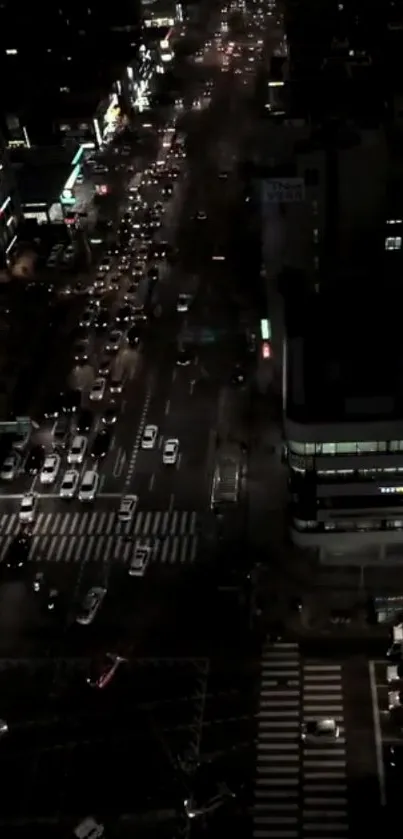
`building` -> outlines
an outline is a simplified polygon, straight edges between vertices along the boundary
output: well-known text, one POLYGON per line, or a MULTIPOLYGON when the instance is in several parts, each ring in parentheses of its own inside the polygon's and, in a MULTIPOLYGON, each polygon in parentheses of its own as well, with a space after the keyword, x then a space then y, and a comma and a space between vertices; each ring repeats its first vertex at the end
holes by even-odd
POLYGON ((55 7, 49 7, 46 12, 46 26, 37 26, 37 10, 25 5, 17 10, 15 4, 5 1, 0 8, 0 23, 3 43, 7 46, 0 55, 0 66, 3 76, 9 80, 2 99, 4 126, 7 139, 15 143, 48 146, 63 139, 58 133, 59 121, 54 119, 54 106, 57 117, 63 117, 63 109, 71 114, 73 103, 77 108, 76 121, 84 123, 97 115, 79 107, 81 98, 96 98, 100 103, 115 93, 119 98, 119 108, 124 111, 130 108, 130 81, 127 70, 136 59, 141 40, 141 21, 140 8, 134 0, 117 0, 109 9, 89 1, 83 8, 75 9, 64 0, 55 7), (25 34, 35 30, 35 40, 25 34))
POLYGON ((2 268, 5 265, 8 253, 10 252, 16 240, 17 229, 21 213, 18 193, 14 176, 10 161, 9 155, 2 137, 0 135, 0 264, 2 268))

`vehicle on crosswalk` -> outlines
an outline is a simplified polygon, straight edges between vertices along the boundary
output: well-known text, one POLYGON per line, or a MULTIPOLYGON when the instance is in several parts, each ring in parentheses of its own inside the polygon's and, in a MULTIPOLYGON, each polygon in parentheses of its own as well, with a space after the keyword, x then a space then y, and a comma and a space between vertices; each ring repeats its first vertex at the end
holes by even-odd
POLYGON ((99 485, 99 474, 94 470, 89 470, 84 473, 81 483, 78 495, 80 501, 89 502, 94 500, 98 491, 99 485))
POLYGON ((29 523, 33 521, 38 500, 37 495, 33 492, 29 492, 22 496, 19 512, 19 517, 20 521, 24 522, 29 523))
POLYGON ((152 554, 152 547, 149 545, 145 545, 140 543, 136 545, 134 554, 130 562, 129 569, 129 576, 136 576, 140 577, 144 576, 147 567, 150 561, 152 554))
POLYGON ((76 470, 67 470, 64 475, 62 481, 59 491, 60 498, 69 499, 73 498, 77 490, 79 482, 79 472, 76 470))
POLYGON ((332 742, 338 739, 340 734, 340 730, 335 719, 329 718, 324 718, 316 720, 310 721, 302 725, 301 735, 302 741, 317 743, 321 742, 326 743, 332 742))
POLYGON ((144 429, 141 444, 142 449, 153 449, 156 444, 158 433, 158 426, 153 424, 148 424, 144 429))
POLYGON ((60 469, 61 461, 60 455, 56 454, 51 454, 46 457, 40 474, 40 483, 46 485, 54 483, 60 469))
POLYGON ((177 462, 179 454, 179 440, 175 438, 171 438, 164 441, 163 452, 163 465, 175 465, 177 462))
POLYGON ((0 474, 0 479, 4 481, 11 481, 15 479, 19 470, 21 464, 21 460, 20 455, 16 452, 11 452, 6 458, 3 463, 1 467, 0 474))
POLYGON ((106 378, 99 377, 94 381, 91 389, 89 395, 89 399, 92 401, 101 401, 105 395, 106 383, 106 378))
POLYGON ((80 610, 76 618, 76 622, 82 625, 88 625, 92 623, 105 598, 107 591, 106 587, 95 586, 88 591, 85 597, 80 610))
POLYGON ((134 495, 125 495, 121 500, 118 513, 118 520, 121 522, 130 522, 134 515, 137 507, 138 501, 138 496, 134 495))
POLYGON ((106 653, 101 659, 98 659, 92 663, 89 674, 86 681, 88 685, 94 688, 103 689, 111 682, 121 664, 127 662, 127 659, 118 655, 110 653, 106 653))
POLYGON ((81 435, 76 435, 73 440, 67 456, 67 460, 69 464, 80 464, 83 462, 85 454, 87 449, 88 441, 87 437, 81 435))

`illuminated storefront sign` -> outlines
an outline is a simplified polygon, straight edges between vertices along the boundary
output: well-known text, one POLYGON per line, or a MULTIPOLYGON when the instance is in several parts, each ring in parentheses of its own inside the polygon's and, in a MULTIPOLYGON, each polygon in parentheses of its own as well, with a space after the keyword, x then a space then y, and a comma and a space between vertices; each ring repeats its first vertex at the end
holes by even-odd
POLYGON ((80 173, 80 165, 76 165, 70 175, 65 184, 61 194, 60 199, 62 204, 74 204, 75 202, 73 191, 74 186, 76 182, 77 178, 80 173))
POLYGON ((146 28, 150 28, 155 27, 155 28, 170 27, 174 26, 175 22, 174 18, 170 17, 171 18, 147 18, 144 22, 146 28))

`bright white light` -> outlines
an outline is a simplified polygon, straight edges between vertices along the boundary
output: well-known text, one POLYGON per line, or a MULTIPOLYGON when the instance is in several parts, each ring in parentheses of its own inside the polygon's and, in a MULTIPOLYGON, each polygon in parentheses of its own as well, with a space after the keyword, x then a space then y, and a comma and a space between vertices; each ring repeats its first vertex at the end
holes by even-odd
POLYGON ((96 139, 99 147, 102 147, 103 143, 103 142, 98 119, 94 118, 93 122, 95 131, 96 139))

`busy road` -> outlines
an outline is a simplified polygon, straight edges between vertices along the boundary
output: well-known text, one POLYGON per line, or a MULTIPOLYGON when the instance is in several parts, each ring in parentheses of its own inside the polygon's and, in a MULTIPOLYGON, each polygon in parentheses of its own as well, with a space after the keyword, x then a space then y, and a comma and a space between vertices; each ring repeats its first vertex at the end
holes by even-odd
POLYGON ((103 178, 117 184, 105 230, 106 246, 87 271, 70 271, 54 281, 53 310, 63 312, 63 346, 55 351, 38 398, 35 426, 11 441, 0 471, 2 486, 0 517, 0 680, 3 684, 0 728, 2 776, 9 780, 0 819, 9 836, 30 834, 39 827, 44 836, 64 836, 86 816, 105 826, 107 836, 145 835, 164 836, 197 834, 207 812, 212 834, 251 828, 257 674, 260 665, 248 656, 248 595, 239 587, 218 586, 213 564, 217 554, 210 494, 216 455, 216 429, 224 392, 238 389, 252 362, 239 353, 240 312, 232 281, 237 271, 232 228, 234 208, 242 195, 238 166, 243 142, 251 126, 248 104, 253 74, 242 76, 243 48, 229 48, 219 26, 197 58, 189 58, 176 105, 148 115, 143 156, 128 129, 101 158, 86 162, 89 171, 101 165, 103 178))

